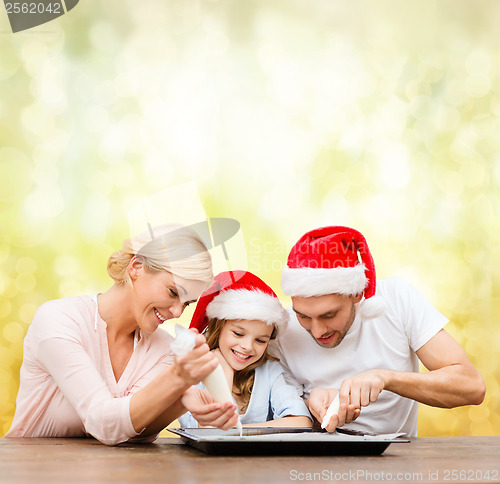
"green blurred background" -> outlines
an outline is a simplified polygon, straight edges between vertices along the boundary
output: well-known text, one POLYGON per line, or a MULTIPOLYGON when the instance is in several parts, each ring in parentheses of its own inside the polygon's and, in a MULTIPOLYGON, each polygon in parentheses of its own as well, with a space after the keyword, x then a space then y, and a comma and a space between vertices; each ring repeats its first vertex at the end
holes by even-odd
MULTIPOLYGON (((500 37, 498 33, 499 1, 385 1, 287 0, 265 1, 183 0, 99 1, 81 0, 75 9, 59 19, 23 33, 12 34, 3 5, 0 9, 0 436, 8 430, 14 413, 24 337, 36 307, 48 299, 103 291, 111 284, 105 269, 108 256, 128 235, 127 212, 138 200, 171 185, 195 180, 208 217, 233 217, 241 222, 247 250, 248 268, 267 280, 280 295, 279 274, 291 246, 303 232, 320 225, 343 224, 361 229, 371 245, 380 278, 398 275, 410 281, 452 320, 447 329, 461 343, 487 383, 487 397, 481 406, 445 410, 420 406, 419 435, 491 435, 500 433, 498 332, 500 239, 500 37)), ((192 310, 181 319, 187 323, 192 310)))

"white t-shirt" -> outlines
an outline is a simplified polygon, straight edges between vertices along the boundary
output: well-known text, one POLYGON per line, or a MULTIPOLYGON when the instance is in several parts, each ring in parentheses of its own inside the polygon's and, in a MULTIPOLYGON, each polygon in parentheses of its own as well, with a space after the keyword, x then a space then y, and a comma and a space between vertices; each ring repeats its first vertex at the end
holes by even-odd
MULTIPOLYGON (((388 307, 381 317, 364 320, 357 316, 348 332, 340 344, 334 348, 322 348, 299 323, 293 309, 288 307, 289 318, 287 328, 278 334, 278 339, 271 342, 274 346, 271 352, 277 356, 284 367, 287 381, 295 385, 304 398, 308 398, 311 389, 317 387, 335 388, 339 389, 343 380, 368 370, 377 368, 411 372, 419 372, 418 356, 414 353, 427 342, 445 326, 448 320, 440 313, 413 287, 400 278, 377 281, 377 295, 384 298, 388 307)), ((388 391, 382 391, 377 401, 361 409, 361 413, 357 420, 344 427, 371 433, 382 433, 403 432, 410 436, 417 436, 418 403, 388 391)))

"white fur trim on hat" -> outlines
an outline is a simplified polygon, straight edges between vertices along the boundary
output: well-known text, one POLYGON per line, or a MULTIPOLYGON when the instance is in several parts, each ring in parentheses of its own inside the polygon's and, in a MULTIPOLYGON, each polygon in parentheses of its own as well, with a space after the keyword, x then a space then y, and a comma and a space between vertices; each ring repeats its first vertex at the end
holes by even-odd
POLYGON ((239 289, 223 291, 212 300, 208 305, 206 309, 206 314, 209 319, 213 318, 231 320, 235 319, 258 320, 263 321, 270 325, 283 326, 286 320, 286 312, 277 298, 263 292, 239 289))
POLYGON ((365 266, 362 262, 354 267, 339 267, 330 269, 320 268, 293 268, 285 267, 282 273, 282 278, 281 283, 283 292, 290 296, 312 297, 330 294, 352 295, 361 294, 369 283, 365 273, 365 266))

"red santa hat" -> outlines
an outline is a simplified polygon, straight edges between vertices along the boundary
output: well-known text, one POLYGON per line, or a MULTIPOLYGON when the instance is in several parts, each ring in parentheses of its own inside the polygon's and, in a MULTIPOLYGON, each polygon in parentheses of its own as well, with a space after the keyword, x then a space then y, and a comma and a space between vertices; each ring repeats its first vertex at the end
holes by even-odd
POLYGON ((190 328, 196 328, 201 333, 208 325, 209 321, 213 318, 231 320, 237 319, 258 320, 263 321, 270 325, 281 326, 285 324, 286 318, 286 313, 277 296, 271 288, 258 277, 248 271, 227 271, 219 274, 215 277, 213 283, 200 297, 191 321, 190 328))
POLYGON ((351 228, 340 226, 330 226, 312 230, 301 237, 293 247, 288 258, 287 265, 282 274, 282 288, 285 294, 292 296, 312 297, 329 294, 354 295, 363 294, 365 299, 360 303, 360 314, 366 318, 375 317, 383 312, 386 306, 385 301, 380 297, 375 297, 376 287, 376 275, 374 262, 364 236, 359 232, 351 228))

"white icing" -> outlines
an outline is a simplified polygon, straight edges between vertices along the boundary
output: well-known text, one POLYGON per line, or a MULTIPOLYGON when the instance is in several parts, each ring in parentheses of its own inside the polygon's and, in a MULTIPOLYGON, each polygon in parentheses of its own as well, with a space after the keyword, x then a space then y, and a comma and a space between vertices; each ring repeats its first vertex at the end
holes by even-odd
POLYGON ((327 427, 329 423, 331 418, 335 415, 338 415, 340 402, 339 401, 339 394, 337 394, 332 402, 329 407, 322 421, 321 428, 323 429, 327 427))

